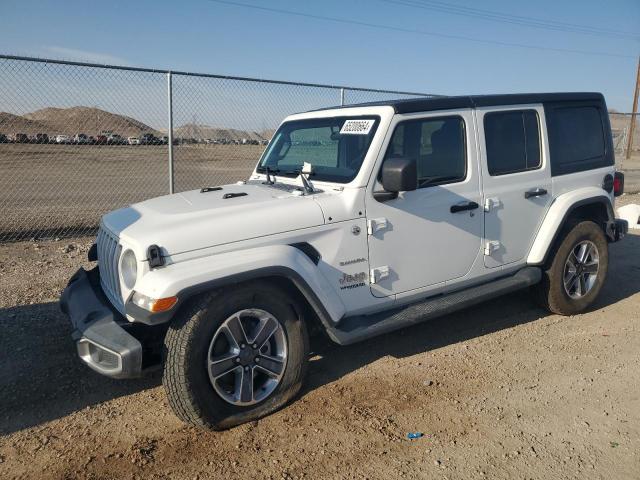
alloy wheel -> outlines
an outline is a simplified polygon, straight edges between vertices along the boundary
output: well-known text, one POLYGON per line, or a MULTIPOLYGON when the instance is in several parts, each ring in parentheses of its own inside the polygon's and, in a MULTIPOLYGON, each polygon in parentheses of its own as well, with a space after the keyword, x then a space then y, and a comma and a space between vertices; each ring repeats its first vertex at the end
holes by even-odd
POLYGON ((208 350, 207 361, 207 369, 210 381, 217 394, 228 403, 238 406, 246 406, 258 403, 270 396, 279 384, 285 371, 287 358, 287 342, 284 330, 280 323, 272 314, 260 309, 244 309, 233 314, 220 325, 213 337, 208 350))
POLYGON ((572 250, 565 263, 563 280, 565 291, 570 298, 577 299, 584 297, 593 287, 597 278, 599 267, 599 253, 595 244, 588 239, 577 244, 572 250))

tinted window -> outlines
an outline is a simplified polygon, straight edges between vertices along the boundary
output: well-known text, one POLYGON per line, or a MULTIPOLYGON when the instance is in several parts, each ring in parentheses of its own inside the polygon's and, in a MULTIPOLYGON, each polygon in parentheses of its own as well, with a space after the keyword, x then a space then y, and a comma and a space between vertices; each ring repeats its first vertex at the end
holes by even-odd
POLYGON ((491 175, 499 175, 535 169, 541 165, 540 152, 540 139, 537 112, 530 110, 525 111, 515 111, 488 113, 484 118, 484 124, 488 170, 491 175))
POLYGON ((396 128, 388 148, 385 158, 403 157, 417 160, 418 188, 437 184, 448 183, 464 180, 466 173, 465 127, 463 119, 459 117, 448 117, 435 119, 425 119, 402 122, 396 128))
POLYGON ((561 140, 556 146, 557 154, 557 159, 560 164, 570 164, 598 159, 605 155, 605 142, 599 109, 595 107, 558 108, 555 113, 555 122, 556 132, 561 140))
POLYGON ((265 173, 268 166, 271 173, 282 176, 297 177, 305 162, 311 164, 313 180, 345 183, 354 179, 358 172, 375 134, 379 121, 378 117, 336 117, 299 120, 284 122, 274 136, 255 171, 265 173))

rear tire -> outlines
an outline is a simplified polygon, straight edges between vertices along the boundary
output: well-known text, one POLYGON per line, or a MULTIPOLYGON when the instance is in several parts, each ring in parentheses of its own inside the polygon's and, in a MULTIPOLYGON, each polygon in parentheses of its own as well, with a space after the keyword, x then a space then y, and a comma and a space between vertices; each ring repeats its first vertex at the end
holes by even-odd
POLYGON ((584 311, 594 302, 603 286, 607 276, 608 268, 608 244, 602 228, 592 221, 574 221, 564 229, 562 239, 552 252, 541 282, 534 287, 534 291, 541 305, 554 313, 562 315, 573 315, 584 311))
POLYGON ((222 430, 263 417, 279 409, 292 399, 300 390, 306 373, 309 344, 306 326, 296 302, 280 289, 265 282, 257 281, 235 287, 204 294, 194 299, 181 310, 168 330, 165 341, 163 384, 172 410, 183 421, 203 428, 222 430), (273 330, 268 339, 261 341, 273 330))

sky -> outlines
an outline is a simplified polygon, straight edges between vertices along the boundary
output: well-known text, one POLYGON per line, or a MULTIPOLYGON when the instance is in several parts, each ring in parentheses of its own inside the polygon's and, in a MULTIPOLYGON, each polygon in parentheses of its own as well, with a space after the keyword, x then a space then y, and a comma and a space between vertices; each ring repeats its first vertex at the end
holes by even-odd
MULTIPOLYGON (((442 94, 446 95, 554 91, 599 91, 604 93, 610 108, 630 112, 640 45, 640 1, 636 0, 509 0, 324 0, 320 2, 285 0, 248 0, 124 1, 98 2, 67 0, 63 1, 0 0, 3 21, 0 31, 0 53, 261 78, 442 94)), ((271 118, 299 105, 272 106, 285 91, 274 87, 270 99, 262 104, 255 97, 241 106, 243 117, 250 116, 252 101, 265 111, 254 120, 256 124, 273 123, 271 118)), ((227 115, 233 108, 232 86, 219 84, 199 87, 203 100, 230 88, 222 107, 227 115)), ((202 122, 224 121, 196 107, 183 109, 182 116, 202 122)), ((59 104, 69 104, 69 91, 58 94, 59 104)), ((161 95, 165 84, 154 81, 151 89, 161 95)), ((143 112, 158 124, 162 108, 155 113, 143 112)), ((192 93, 191 103, 200 103, 199 93, 192 93)), ((33 107, 33 101, 22 104, 24 109, 33 107)), ((334 93, 324 93, 333 104, 334 93)), ((114 103, 118 108, 127 97, 114 103)), ((140 87, 146 96, 150 88, 140 87)), ((76 78, 74 88, 82 87, 76 78)), ((241 92, 250 99, 252 93, 241 92)))

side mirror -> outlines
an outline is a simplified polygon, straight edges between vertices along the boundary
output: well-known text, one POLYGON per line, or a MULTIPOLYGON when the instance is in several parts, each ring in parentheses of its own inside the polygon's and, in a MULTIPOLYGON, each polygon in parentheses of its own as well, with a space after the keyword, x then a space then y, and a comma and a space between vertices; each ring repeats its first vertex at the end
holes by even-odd
POLYGON ((385 192, 375 192, 374 197, 381 201, 396 198, 399 192, 408 191, 412 191, 417 189, 417 166, 416 159, 403 158, 389 158, 385 160, 382 170, 382 184, 384 188, 385 192))

